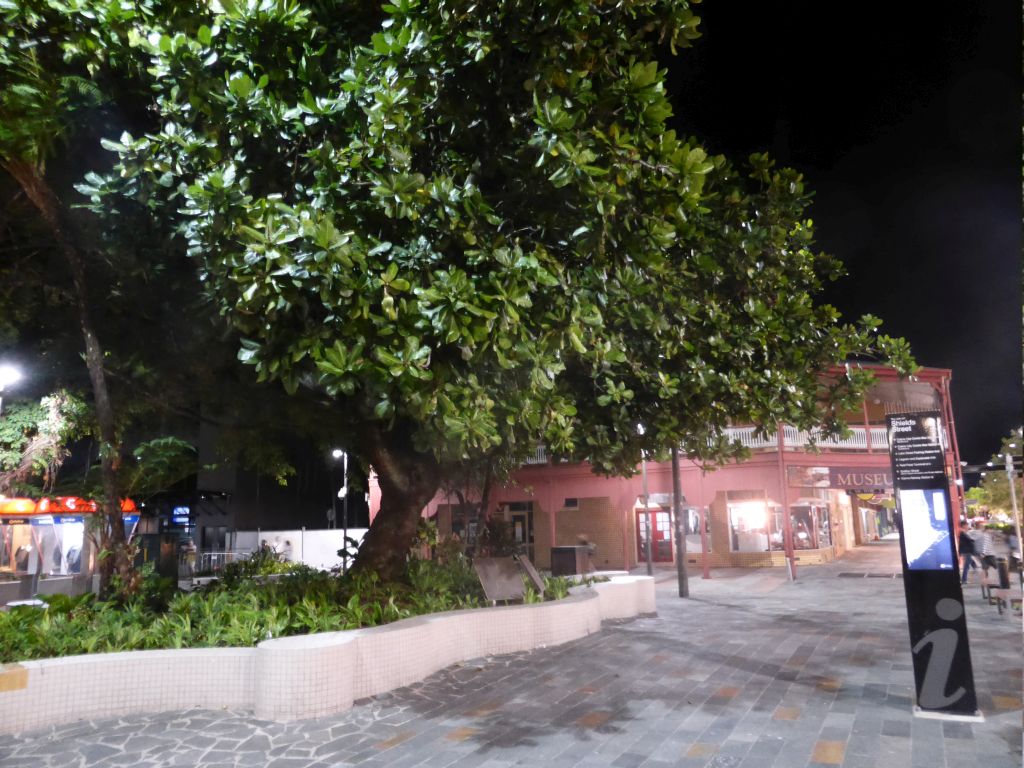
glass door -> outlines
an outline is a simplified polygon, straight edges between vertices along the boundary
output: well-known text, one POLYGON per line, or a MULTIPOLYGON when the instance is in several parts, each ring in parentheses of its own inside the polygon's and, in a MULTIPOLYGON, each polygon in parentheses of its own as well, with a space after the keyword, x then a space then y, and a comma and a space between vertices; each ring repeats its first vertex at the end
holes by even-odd
POLYGON ((519 502, 508 505, 508 519, 517 548, 532 561, 534 560, 534 540, 532 506, 532 502, 519 502))

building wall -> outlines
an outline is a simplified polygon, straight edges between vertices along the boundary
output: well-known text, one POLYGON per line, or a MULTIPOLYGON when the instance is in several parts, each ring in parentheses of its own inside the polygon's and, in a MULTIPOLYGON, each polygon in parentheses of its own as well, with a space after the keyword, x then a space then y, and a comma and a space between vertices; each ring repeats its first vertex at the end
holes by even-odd
MULTIPOLYGON (((616 509, 609 497, 579 499, 579 507, 575 509, 562 509, 557 512, 556 523, 556 546, 567 546, 576 545, 579 534, 585 536, 588 541, 597 546, 591 561, 598 570, 615 570, 624 568, 626 555, 624 538, 622 534, 622 510, 616 509)), ((635 537, 627 541, 635 541, 635 537)))
MULTIPOLYGON (((947 456, 950 478, 950 495, 955 509, 961 506, 955 431, 948 391, 950 372, 944 369, 921 369, 913 381, 900 380, 892 370, 875 367, 879 385, 867 395, 862 414, 847 414, 848 421, 869 438, 862 446, 819 446, 817 451, 785 444, 785 440, 766 441, 753 449, 749 459, 710 471, 690 460, 680 461, 683 507, 705 510, 710 524, 710 552, 692 551, 697 536, 689 540, 687 562, 695 565, 707 559, 711 566, 779 567, 785 563, 784 551, 732 552, 728 508, 729 499, 764 499, 789 511, 799 501, 819 501, 828 507, 830 543, 815 549, 795 549, 794 556, 797 565, 828 562, 855 545, 872 540, 877 532, 872 507, 866 525, 861 522, 863 504, 851 495, 856 489, 842 484, 852 482, 838 477, 885 475, 891 471, 888 450, 872 445, 871 428, 884 424, 885 413, 895 409, 934 408, 942 412, 950 446, 947 456), (814 479, 813 467, 829 468, 824 481, 814 479), (790 468, 804 469, 809 479, 790 477, 790 468)), ((605 478, 592 473, 588 464, 549 463, 526 465, 515 474, 508 487, 492 490, 492 510, 509 501, 531 501, 534 506, 534 560, 539 567, 550 567, 550 546, 572 545, 581 534, 597 545, 597 567, 630 569, 642 563, 637 550, 637 510, 643 491, 640 472, 629 478, 605 478), (565 501, 577 498, 578 507, 566 508, 565 501)), ((670 463, 646 462, 648 495, 672 495, 672 469, 670 463)), ((439 511, 443 498, 437 497, 423 511, 428 518, 439 511)), ((371 480, 371 507, 379 509, 379 490, 371 480)), ((450 530, 450 524, 442 513, 438 518, 440 531, 450 530)))

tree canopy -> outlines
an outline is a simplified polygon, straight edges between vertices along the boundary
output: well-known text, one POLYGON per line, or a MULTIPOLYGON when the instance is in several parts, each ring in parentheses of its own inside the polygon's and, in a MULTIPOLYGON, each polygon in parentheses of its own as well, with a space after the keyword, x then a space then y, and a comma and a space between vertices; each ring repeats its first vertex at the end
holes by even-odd
POLYGON ((1021 428, 1017 428, 1004 437, 998 453, 991 455, 989 462, 991 466, 981 479, 980 484, 972 490, 974 498, 991 511, 999 511, 1008 515, 1012 514, 1013 504, 1009 479, 1006 469, 1006 457, 1008 453, 1012 458, 1016 479, 1014 487, 1016 492, 1016 502, 1018 511, 1024 504, 1024 482, 1020 479, 1021 457, 1024 453, 1024 441, 1021 428))
POLYGON ((106 522, 100 529, 102 547, 115 555, 102 560, 105 578, 113 565, 125 577, 131 566, 123 537, 119 496, 133 495, 138 501, 198 469, 194 451, 178 437, 196 440, 200 418, 221 427, 222 455, 282 479, 294 472, 280 438, 296 434, 336 444, 337 424, 316 398, 288 398, 274 385, 256 385, 235 359, 237 342, 203 290, 196 270, 169 228, 139 201, 121 197, 102 208, 85 210, 87 199, 74 189, 88 173, 107 173, 118 157, 100 146, 104 137, 158 129, 144 59, 129 45, 129 35, 150 18, 175 19, 188 13, 186 4, 124 6, 118 2, 0 2, 0 50, 0 355, 20 361, 28 378, 8 399, 0 428, 0 492, 84 494, 103 501, 106 522), (78 456, 90 463, 97 447, 103 488, 93 472, 57 475, 72 443, 80 437, 78 456), (88 394, 87 407, 76 398, 88 394))
MULTIPOLYGON (((472 459, 515 461, 543 441, 556 454, 589 459, 602 472, 630 472, 641 452, 680 443, 691 456, 714 460, 740 451, 723 436, 730 423, 840 427, 842 414, 866 382, 860 373, 822 384, 827 367, 858 354, 879 354, 909 366, 906 344, 877 334, 874 317, 849 326, 817 299, 824 284, 842 274, 838 260, 815 251, 803 178, 760 154, 737 166, 667 126, 672 112, 657 54, 688 46, 698 37, 699 20, 686 0, 510 0, 482 5, 450 0, 400 0, 382 5, 266 0, 220 0, 202 8, 146 1, 129 7, 86 0, 60 7, 87 30, 118 9, 103 38, 106 62, 128 61, 148 79, 156 128, 103 142, 120 157, 115 173, 91 173, 79 187, 101 212, 131 200, 177 226, 217 307, 243 336, 239 356, 264 379, 330 396, 357 436, 352 451, 377 470, 383 492, 382 509, 364 545, 359 565, 394 573, 444 467, 472 459)), ((86 43, 65 46, 66 57, 97 55, 86 43)))

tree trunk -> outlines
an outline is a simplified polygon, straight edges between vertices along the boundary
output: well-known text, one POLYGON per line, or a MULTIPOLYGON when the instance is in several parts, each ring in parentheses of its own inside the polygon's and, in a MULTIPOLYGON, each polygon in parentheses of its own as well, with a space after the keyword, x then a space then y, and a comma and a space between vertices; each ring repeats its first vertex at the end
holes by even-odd
POLYGON ((431 501, 439 486, 440 466, 432 454, 416 452, 411 446, 408 439, 398 434, 396 430, 384 432, 369 424, 367 428, 370 461, 377 474, 381 490, 381 506, 359 549, 353 568, 357 572, 376 572, 384 582, 401 580, 405 574, 407 557, 414 540, 423 509, 431 501))
POLYGON ((494 476, 493 466, 494 462, 493 456, 487 460, 484 472, 481 494, 479 519, 488 520, 490 516, 490 499, 494 476))
POLYGON ((73 281, 80 326, 86 349, 86 361, 91 383, 100 435, 101 478, 104 494, 101 507, 103 518, 101 529, 100 546, 110 554, 100 560, 101 589, 106 592, 115 571, 128 585, 132 576, 132 565, 125 537, 117 472, 120 461, 120 447, 103 364, 103 352, 93 326, 87 295, 85 260, 76 245, 62 204, 34 164, 20 160, 5 160, 4 167, 17 182, 50 228, 56 242, 68 265, 73 281))

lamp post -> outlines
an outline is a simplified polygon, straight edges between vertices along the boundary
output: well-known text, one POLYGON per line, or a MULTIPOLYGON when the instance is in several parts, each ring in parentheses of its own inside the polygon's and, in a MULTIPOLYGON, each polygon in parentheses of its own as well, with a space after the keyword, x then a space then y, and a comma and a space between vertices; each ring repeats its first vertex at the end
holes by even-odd
MULTIPOLYGON (((1021 541, 1021 529, 1017 498, 1016 497, 1016 472, 1013 463, 1013 456, 1011 452, 1007 451, 1004 456, 1005 466, 1009 488, 1017 542, 1017 554, 1018 562, 1024 561, 1024 548, 1021 541)), ((1010 443, 1009 448, 1016 448, 1016 443, 1010 443)))
MULTIPOLYGON (((646 453, 642 449, 641 454, 642 476, 642 491, 644 503, 644 516, 646 533, 645 542, 645 555, 647 575, 653 576, 652 539, 653 533, 650 515, 647 473, 646 466, 646 453)), ((645 427, 641 424, 637 424, 637 432, 642 437, 645 433, 645 427)))
MULTIPOLYGON (((348 547, 348 537, 347 533, 348 527, 348 480, 347 473, 348 457, 346 452, 337 448, 332 451, 332 455, 335 460, 341 459, 343 463, 343 483, 341 489, 337 492, 336 497, 343 500, 342 520, 343 526, 343 569, 342 574, 347 573, 348 547)), ((335 499, 332 495, 332 509, 335 509, 335 499)))
POLYGON ((681 505, 682 497, 678 447, 674 444, 671 450, 673 493, 673 512, 675 523, 677 573, 679 598, 689 597, 688 575, 686 568, 687 547, 684 528, 681 517, 682 511, 681 505))
POLYGON ((22 374, 20 370, 12 365, 4 364, 0 366, 0 414, 2 414, 2 405, 3 401, 2 396, 4 390, 7 385, 14 384, 22 378, 22 374))

